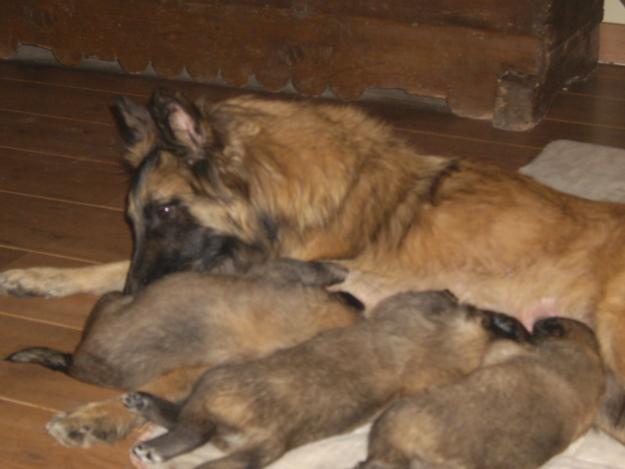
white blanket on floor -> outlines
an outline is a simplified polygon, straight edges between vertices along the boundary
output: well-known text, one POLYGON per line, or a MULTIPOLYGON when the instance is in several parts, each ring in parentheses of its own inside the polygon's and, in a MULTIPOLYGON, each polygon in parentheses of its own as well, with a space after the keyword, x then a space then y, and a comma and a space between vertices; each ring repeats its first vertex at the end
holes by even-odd
MULTIPOLYGON (((625 150, 567 141, 555 141, 546 146, 542 153, 530 164, 521 169, 521 172, 562 191, 593 199, 625 202, 625 150)), ((369 426, 363 426, 355 431, 316 442, 291 451, 278 461, 268 467, 272 469, 348 469, 366 458, 367 437, 369 426)), ((563 453, 549 461, 544 467, 550 469, 625 469, 625 447, 602 433, 591 431, 573 444, 563 453)), ((187 469, 219 455, 218 451, 208 445, 188 454, 170 461, 166 464, 150 466, 155 469, 187 469)))

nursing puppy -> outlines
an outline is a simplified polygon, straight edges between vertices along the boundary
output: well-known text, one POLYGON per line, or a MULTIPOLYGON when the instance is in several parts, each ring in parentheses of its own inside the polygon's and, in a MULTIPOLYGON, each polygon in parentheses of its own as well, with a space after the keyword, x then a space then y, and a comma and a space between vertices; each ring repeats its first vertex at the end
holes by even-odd
MULTIPOLYGON (((38 363, 86 382, 123 389, 144 389, 170 399, 180 399, 190 392, 191 386, 206 369, 222 364, 257 358, 279 349, 297 344, 324 330, 351 324, 359 319, 361 306, 356 299, 346 294, 329 292, 320 287, 341 281, 348 272, 333 264, 309 263, 285 259, 253 266, 239 275, 226 275, 186 272, 165 277, 133 295, 107 294, 97 303, 89 317, 81 340, 73 354, 37 347, 28 348, 6 357, 11 362, 38 363)), ((48 425, 48 430, 63 444, 71 446, 87 446, 95 440, 113 441, 126 433, 140 421, 116 400, 87 405, 69 414, 61 413, 48 425)))
POLYGON ((490 349, 485 359, 485 366, 461 381, 399 401, 390 406, 375 423, 370 434, 368 459, 358 469, 415 469, 420 468, 443 469, 529 469, 538 467, 563 450, 591 427, 604 390, 604 371, 595 337, 588 327, 574 320, 550 318, 535 323, 531 344, 502 343, 490 349))
POLYGON ((229 455, 201 466, 208 468, 241 468, 266 466, 292 448, 353 428, 371 418, 394 398, 434 385, 457 379, 479 366, 487 349, 498 339, 523 339, 528 335, 523 326, 513 318, 463 305, 447 292, 406 292, 384 300, 371 311, 369 319, 349 327, 326 332, 304 343, 252 362, 209 370, 199 381, 190 397, 180 407, 144 393, 132 393, 126 396, 126 404, 147 418, 170 429, 166 434, 139 444, 132 451, 143 462, 159 462, 188 451, 211 439, 233 451, 229 455))

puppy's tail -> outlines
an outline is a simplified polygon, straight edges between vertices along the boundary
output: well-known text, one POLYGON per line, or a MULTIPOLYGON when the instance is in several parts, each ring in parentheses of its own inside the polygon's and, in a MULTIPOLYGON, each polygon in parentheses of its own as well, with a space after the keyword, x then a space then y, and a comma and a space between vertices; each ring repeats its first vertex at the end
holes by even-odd
POLYGON ((47 347, 29 347, 11 354, 4 359, 7 361, 18 363, 35 363, 56 371, 62 372, 67 374, 72 364, 72 354, 68 353, 64 353, 47 347))

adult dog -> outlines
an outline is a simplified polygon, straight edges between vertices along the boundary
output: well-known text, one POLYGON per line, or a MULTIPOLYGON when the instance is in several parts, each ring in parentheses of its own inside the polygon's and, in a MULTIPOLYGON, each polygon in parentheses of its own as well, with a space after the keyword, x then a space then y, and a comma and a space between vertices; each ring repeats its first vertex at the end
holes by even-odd
POLYGON ((545 312, 568 316, 591 325, 598 335, 602 356, 615 378, 600 421, 616 437, 625 440, 625 400, 621 391, 625 382, 625 206, 587 201, 553 191, 528 178, 486 165, 422 154, 396 136, 388 127, 353 107, 239 97, 213 105, 191 103, 181 97, 161 92, 156 94, 147 109, 122 98, 115 107, 129 151, 126 160, 136 168, 129 196, 128 215, 134 228, 135 243, 132 261, 80 269, 30 269, 5 272, 0 278, 0 289, 23 294, 63 295, 81 291, 98 292, 123 288, 131 293, 171 271, 222 269, 252 257, 291 257, 303 260, 331 259, 342 263, 353 272, 342 287, 369 303, 398 289, 449 289, 462 300, 486 308, 512 313, 527 323, 545 312))

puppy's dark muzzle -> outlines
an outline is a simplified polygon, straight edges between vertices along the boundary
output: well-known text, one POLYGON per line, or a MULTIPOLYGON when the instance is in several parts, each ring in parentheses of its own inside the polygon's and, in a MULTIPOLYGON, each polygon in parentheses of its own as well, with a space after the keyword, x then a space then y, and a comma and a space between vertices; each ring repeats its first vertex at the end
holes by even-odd
POLYGON ((498 337, 513 340, 519 342, 524 342, 529 340, 530 334, 521 322, 513 317, 502 313, 487 311, 486 310, 485 327, 498 337))
POLYGON ((563 337, 566 332, 565 328, 560 319, 555 317, 548 318, 542 319, 536 322, 533 327, 533 334, 534 338, 549 337, 563 337))

